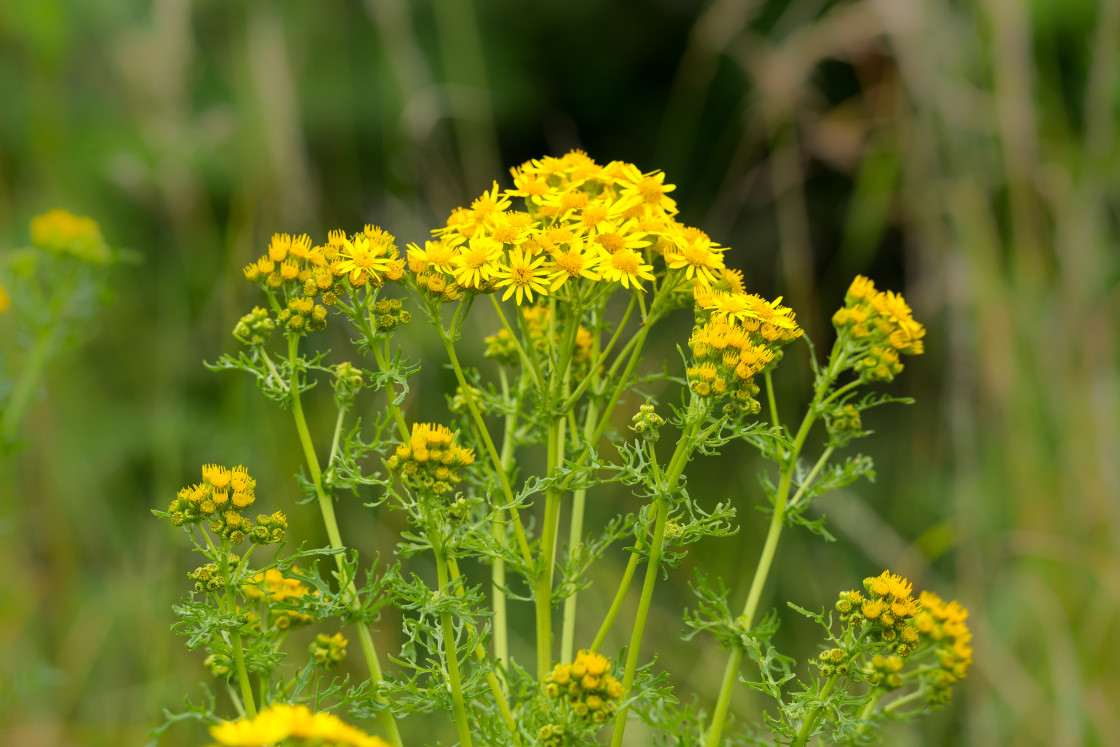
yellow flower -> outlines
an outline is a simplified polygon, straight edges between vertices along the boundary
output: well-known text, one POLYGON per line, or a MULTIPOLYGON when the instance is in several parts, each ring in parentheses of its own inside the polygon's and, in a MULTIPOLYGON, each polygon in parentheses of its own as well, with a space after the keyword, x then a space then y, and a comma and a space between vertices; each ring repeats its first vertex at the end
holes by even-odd
POLYGON ((453 260, 453 272, 456 282, 464 288, 482 289, 495 274, 500 267, 500 262, 503 246, 487 236, 472 236, 466 248, 460 248, 453 260))
POLYGON ((337 269, 340 274, 349 274, 352 285, 361 285, 368 279, 376 283, 381 281, 381 273, 385 272, 391 261, 397 258, 391 235, 384 234, 375 240, 364 234, 344 241, 340 251, 341 261, 337 263, 337 269))
POLYGON ((605 251, 612 254, 621 249, 637 249, 649 246, 652 242, 645 240, 646 233, 640 230, 636 230, 636 226, 630 221, 621 224, 612 220, 604 220, 596 226, 596 233, 593 240, 605 251))
POLYGON ((644 175, 633 164, 627 164, 624 168, 625 180, 618 182, 622 187, 618 203, 619 210, 627 210, 639 206, 645 209, 658 209, 670 214, 677 213, 676 202, 667 194, 676 189, 675 185, 664 185, 665 174, 659 170, 644 175))
POLYGON ((600 276, 597 270, 599 263, 599 256, 595 253, 588 253, 584 241, 574 240, 564 249, 558 249, 553 256, 553 264, 555 270, 551 277, 552 283, 549 291, 555 292, 569 279, 575 280, 580 277, 585 277, 592 280, 599 280, 600 276))
POLYGON ((608 282, 618 282, 627 290, 632 283, 636 289, 643 290, 641 280, 653 281, 652 266, 644 263, 642 256, 632 249, 624 248, 612 253, 603 250, 600 259, 600 267, 603 279, 608 282))
POLYGON ((289 738, 321 742, 349 747, 388 747, 387 743, 341 721, 338 717, 324 712, 312 713, 306 706, 278 703, 263 708, 254 719, 246 718, 211 726, 210 735, 225 747, 265 747, 289 738))
POLYGON ((10 297, 5 287, 0 283, 0 314, 4 313, 10 306, 11 302, 10 297))
POLYGON ((90 264, 107 264, 111 259, 111 252, 102 237, 99 224, 91 218, 77 216, 63 209, 55 209, 31 219, 30 230, 32 242, 36 247, 48 251, 71 255, 90 264))
POLYGON ((711 287, 723 271, 723 258, 721 249, 712 243, 706 235, 700 234, 694 240, 683 242, 666 251, 665 257, 667 266, 671 269, 684 269, 686 278, 691 280, 694 276, 704 287, 711 287))
POLYGON ((500 278, 494 287, 503 287, 508 286, 502 297, 503 302, 507 300, 514 294, 517 305, 521 305, 523 298, 527 298, 531 304, 534 292, 545 296, 549 293, 544 284, 544 273, 539 269, 546 259, 542 255, 534 259, 516 247, 509 253, 509 267, 500 267, 493 277, 500 278))

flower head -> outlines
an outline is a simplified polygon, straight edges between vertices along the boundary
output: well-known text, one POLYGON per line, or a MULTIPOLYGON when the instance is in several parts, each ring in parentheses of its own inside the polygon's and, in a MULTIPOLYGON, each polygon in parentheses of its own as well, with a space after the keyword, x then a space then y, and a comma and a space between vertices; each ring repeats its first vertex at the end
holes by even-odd
POLYGON ((508 255, 508 265, 501 266, 493 276, 499 279, 495 284, 496 288, 507 287, 502 300, 508 300, 512 294, 519 306, 526 297, 531 304, 534 292, 541 295, 548 295, 548 288, 544 285, 545 273, 540 269, 545 260, 543 256, 533 258, 516 247, 508 255))

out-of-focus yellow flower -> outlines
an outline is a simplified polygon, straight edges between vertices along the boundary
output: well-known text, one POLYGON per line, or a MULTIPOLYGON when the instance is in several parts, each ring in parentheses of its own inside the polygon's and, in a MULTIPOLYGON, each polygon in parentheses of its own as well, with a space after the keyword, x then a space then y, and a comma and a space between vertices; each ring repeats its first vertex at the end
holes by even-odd
POLYGON ((255 718, 245 718, 216 725, 210 728, 211 736, 225 747, 263 747, 267 745, 279 744, 288 739, 315 740, 315 744, 329 744, 350 747, 388 747, 387 743, 341 721, 338 717, 325 712, 313 713, 305 706, 279 703, 263 708, 255 718))
POLYGON ((111 259, 111 251, 102 237, 100 227, 97 222, 90 218, 77 216, 64 209, 55 209, 31 219, 30 230, 32 243, 37 247, 46 251, 62 254, 68 254, 86 262, 101 265, 107 264, 111 259))
POLYGON ((4 286, 0 283, 0 314, 4 313, 9 308, 11 303, 9 294, 4 286))

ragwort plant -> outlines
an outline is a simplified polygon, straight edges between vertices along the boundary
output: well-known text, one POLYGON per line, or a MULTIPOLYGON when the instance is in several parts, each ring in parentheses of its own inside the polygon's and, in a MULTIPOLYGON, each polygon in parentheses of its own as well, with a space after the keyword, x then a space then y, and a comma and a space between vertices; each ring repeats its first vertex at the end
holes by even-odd
POLYGON ((30 245, 0 253, 0 459, 20 447, 20 426, 30 411, 51 362, 86 341, 93 333, 98 311, 111 300, 108 285, 111 266, 129 258, 126 253, 111 247, 103 237, 99 224, 91 218, 75 215, 64 209, 54 209, 33 218, 30 223, 30 245))
POLYGON ((188 574, 194 590, 175 611, 189 647, 206 649, 208 668, 225 687, 237 719, 221 719, 216 694, 167 719, 201 718, 219 745, 402 745, 396 722, 438 710, 450 716, 461 745, 621 745, 632 717, 654 726, 660 744, 865 742, 886 722, 943 705, 972 660, 965 610, 886 571, 839 595, 831 612, 795 609, 821 625, 821 657, 803 672, 770 645, 778 615, 760 615, 759 604, 781 534, 790 525, 825 531, 805 514, 812 500, 871 472, 866 456, 835 457, 862 435, 861 413, 896 399, 871 389, 901 373, 903 356, 922 353, 924 331, 901 296, 857 276, 833 320, 837 337, 825 361, 812 356, 814 385, 800 423, 780 421, 772 381, 788 344, 807 340, 791 309, 747 292, 741 273, 724 265, 724 251, 701 230, 681 224, 664 175, 619 162, 601 166, 579 151, 515 167, 511 190, 496 185, 402 255, 393 236, 372 225, 354 234, 333 230, 322 244, 304 236, 275 235, 263 256, 243 270, 265 297, 233 330, 241 349, 213 367, 249 374, 264 395, 290 411, 305 460, 298 482, 323 519, 330 547, 291 550, 283 511, 248 518, 255 483, 243 467, 204 466, 200 483, 184 488, 161 515, 182 527, 208 562, 188 574), (644 654, 645 630, 658 579, 677 570, 690 544, 735 533, 736 507, 690 496, 685 476, 690 463, 742 439, 774 465, 762 480, 770 526, 748 589, 729 588, 721 579, 695 578, 696 608, 685 612, 686 638, 711 635, 728 654, 717 702, 680 707, 667 678, 644 654), (404 354, 401 342, 419 318, 436 330, 457 383, 445 423, 409 422, 404 407, 417 364, 404 354), (334 503, 350 492, 404 514, 408 527, 397 542, 395 563, 369 572, 342 538, 334 503), (681 309, 696 320, 679 366, 649 377, 636 371, 653 329, 681 309), (615 482, 641 500, 640 510, 619 515, 596 531, 583 526, 587 498, 615 482), (726 729, 731 692, 739 680, 773 697, 776 706, 735 734, 726 729), (332 385, 336 425, 322 442, 311 436, 303 396, 318 381, 332 385), (616 588, 587 590, 587 568, 618 542, 630 558, 616 588), (512 656, 509 606, 533 605, 535 661, 512 656), (402 610, 404 645, 386 659, 370 633, 386 604, 402 610), (612 601, 592 640, 576 640, 580 596, 606 594, 612 601), (332 316, 349 327, 355 346, 349 359, 329 355, 316 341, 332 316), (328 674, 347 653, 347 637, 356 637, 368 678, 355 684, 328 674), (623 395, 657 379, 679 390, 679 398, 626 407, 623 395), (286 633, 296 625, 321 627, 310 650, 287 660, 286 633), (469 314, 485 314, 494 333, 480 341, 463 331, 469 314), (828 432, 823 451, 808 459, 802 451, 817 422, 828 432), (461 349, 482 344, 488 364, 479 370, 462 365, 461 349), (327 711, 375 721, 382 737, 370 737, 327 711), (365 388, 382 394, 382 408, 358 413, 355 396, 365 388), (629 633, 629 643, 618 655, 601 649, 615 626, 629 633), (641 594, 633 620, 620 620, 624 598, 635 583, 641 594), (463 572, 467 561, 490 572, 485 582, 463 572), (435 578, 419 573, 418 555, 434 560, 435 578), (611 430, 619 419, 630 419, 628 430, 611 430), (278 548, 254 565, 268 544, 278 548))

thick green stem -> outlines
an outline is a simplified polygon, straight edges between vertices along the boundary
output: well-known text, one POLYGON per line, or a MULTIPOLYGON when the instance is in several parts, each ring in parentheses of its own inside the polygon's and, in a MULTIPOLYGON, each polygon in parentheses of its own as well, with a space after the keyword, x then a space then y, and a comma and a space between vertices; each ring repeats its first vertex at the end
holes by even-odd
POLYGON ((772 380, 771 372, 768 368, 764 374, 764 379, 766 387, 768 403, 771 413, 771 419, 774 427, 779 428, 780 423, 772 380))
MULTIPOLYGON (((342 542, 332 500, 323 487, 321 470, 303 411, 299 385, 298 346, 299 337, 293 334, 289 339, 289 364, 291 368, 291 378, 289 388, 293 417, 317 497, 324 524, 332 549, 343 551, 345 547, 342 542)), ((356 625, 362 650, 371 679, 376 686, 382 681, 383 675, 375 645, 367 625, 359 620, 356 625)), ((379 711, 379 718, 393 747, 401 747, 401 740, 395 719, 389 709, 379 711)), ((353 579, 348 579, 344 591, 351 609, 358 611, 361 605, 353 579)), ((344 564, 341 551, 335 557, 340 580, 343 578, 344 564)), ((383 704, 388 702, 379 694, 376 699, 383 704)))
MULTIPOLYGON (((243 706, 248 717, 253 718, 257 715, 257 711, 244 656, 243 642, 240 633, 235 630, 230 635, 235 667, 239 684, 243 706)), ((223 542, 220 553, 223 575, 227 581, 224 600, 226 612, 233 613, 236 609, 236 605, 233 595, 233 586, 234 578, 229 567, 229 551, 227 542, 223 542)), ((214 547, 211 541, 210 546, 214 547)))
MULTIPOLYGON (((538 680, 542 681, 552 667, 552 635, 551 628, 552 588, 556 539, 559 517, 561 492, 554 488, 549 488, 546 494, 545 513, 541 531, 541 545, 534 597, 536 617, 537 668, 538 680)), ((549 426, 547 447, 548 451, 547 474, 551 477, 558 465, 560 434, 559 422, 553 421, 549 426)))
MULTIPOLYGON (((504 671, 508 671, 509 660, 507 600, 504 589, 506 585, 505 558, 497 557, 492 562, 492 594, 494 617, 493 639, 495 657, 504 671)), ((507 474, 512 464, 517 416, 516 401, 505 419, 501 453, 500 458, 501 469, 507 474)), ((504 368, 499 368, 499 373, 503 400, 508 400, 510 393, 508 378, 504 368)), ((505 534, 502 522, 493 521, 491 525, 491 531, 499 544, 504 544, 505 534)))

